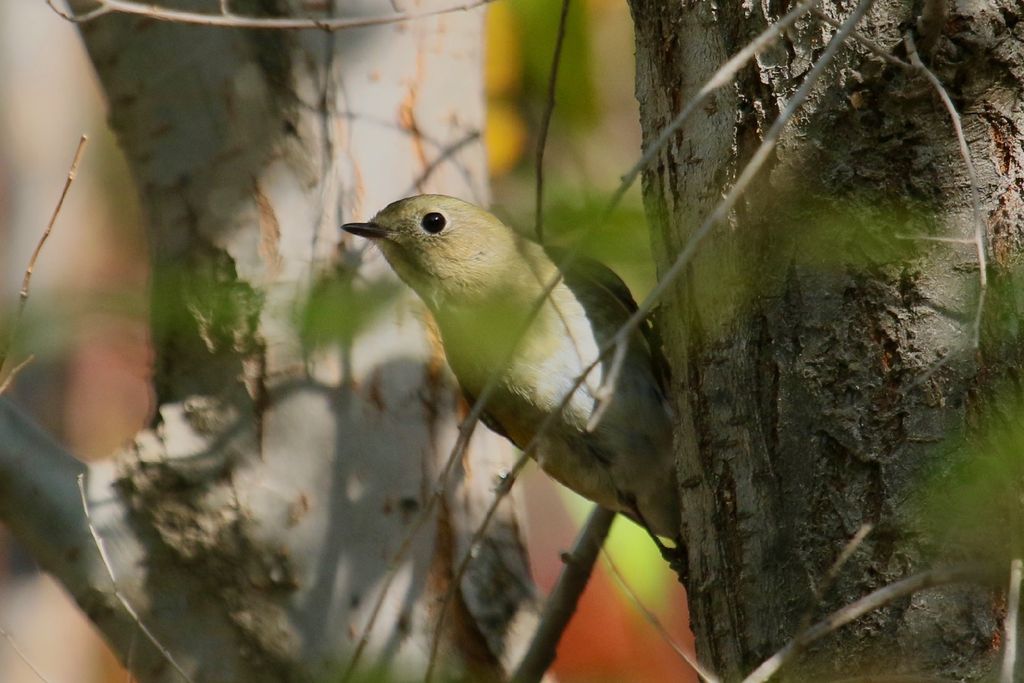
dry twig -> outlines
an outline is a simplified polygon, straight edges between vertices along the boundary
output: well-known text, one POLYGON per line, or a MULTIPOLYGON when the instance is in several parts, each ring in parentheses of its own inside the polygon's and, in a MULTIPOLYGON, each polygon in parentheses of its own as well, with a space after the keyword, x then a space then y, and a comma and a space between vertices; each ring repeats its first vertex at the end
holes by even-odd
MULTIPOLYGON (((857 31, 852 31, 850 37, 865 47, 871 53, 885 61, 906 70, 912 69, 911 65, 897 57, 857 31)), ((837 29, 842 25, 838 21, 830 17, 819 9, 817 8, 811 10, 811 15, 835 29, 837 29)))
POLYGON ((1007 600, 1007 612, 1004 623, 1004 647, 1003 658, 1000 676, 1000 683, 1013 683, 1015 677, 1017 653, 1019 637, 1018 628, 1018 620, 1020 608, 1022 573, 1022 559, 1016 558, 1011 562, 1010 579, 1007 600))
MULTIPOLYGON (((697 244, 704 235, 700 235, 696 241, 692 240, 676 262, 660 288, 656 287, 614 338, 600 349, 597 358, 583 369, 559 405, 539 426, 535 436, 496 489, 494 500, 470 540, 468 549, 454 572, 448 592, 439 612, 425 680, 431 681, 436 664, 441 630, 450 603, 471 559, 499 505, 535 448, 540 435, 544 434, 591 372, 612 349, 628 343, 628 337, 645 319, 670 282, 678 276, 695 251, 697 244)), ((821 0, 808 0, 792 10, 757 37, 739 53, 722 65, 684 109, 650 145, 640 160, 627 172, 605 211, 606 220, 643 169, 652 162, 693 111, 715 90, 728 84, 736 72, 763 50, 785 30, 821 0)), ((445 488, 451 468, 464 452, 471 433, 494 389, 502 365, 492 375, 459 428, 459 436, 432 496, 421 511, 392 564, 343 678, 349 680, 365 647, 386 595, 415 535, 423 525, 445 488)), ((834 38, 770 133, 774 135, 767 151, 760 149, 751 164, 757 161, 756 168, 747 167, 750 177, 760 168, 774 144, 782 125, 783 127, 849 33, 845 29, 834 38)), ((526 318, 524 329, 517 337, 512 352, 544 303, 562 280, 561 274, 577 259, 581 244, 604 221, 596 221, 558 265, 559 272, 547 285, 526 318)), ((715 212, 709 220, 713 222, 704 229, 705 235, 719 220, 719 213, 726 216, 750 180, 748 176, 725 210, 715 212)), ((852 29, 871 1, 864 0, 844 26, 852 29)))
POLYGON ((548 85, 545 108, 538 135, 535 169, 535 234, 539 242, 544 243, 543 220, 543 162, 549 128, 555 105, 555 93, 567 23, 570 0, 562 0, 561 9, 548 85))
POLYGON ((590 578, 596 559, 609 532, 617 513, 600 506, 595 506, 581 531, 571 552, 565 559, 565 565, 546 602, 540 622, 532 637, 526 653, 510 679, 515 683, 534 683, 540 681, 554 660, 558 644, 565 629, 576 610, 580 598, 590 578))
POLYGON ((958 147, 966 168, 969 183, 972 214, 974 224, 973 237, 979 268, 979 289, 977 307, 972 326, 972 337, 973 347, 976 351, 980 345, 981 323, 987 288, 987 251, 986 228, 982 213, 977 175, 964 134, 960 116, 947 91, 934 73, 922 63, 913 38, 909 32, 905 35, 904 40, 911 63, 929 82, 939 96, 949 115, 957 139, 958 147))
POLYGON ((687 665, 691 667, 700 679, 708 683, 719 683, 717 676, 704 668, 672 638, 668 631, 655 614, 643 604, 639 597, 626 581, 618 567, 612 559, 606 549, 603 554, 612 576, 618 584, 620 588, 637 609, 658 633, 661 637, 687 665))
POLYGON ((864 615, 896 600, 928 588, 948 584, 979 580, 987 575, 983 567, 976 565, 961 565, 948 568, 934 569, 919 573, 884 587, 834 612, 822 620, 800 632, 780 650, 760 665, 757 669, 744 679, 743 683, 765 683, 780 670, 783 665, 808 645, 864 615))
POLYGON ((6 640, 16 655, 22 662, 25 666, 29 668, 38 679, 44 683, 49 683, 49 681, 30 660, 26 654, 20 647, 12 636, 4 629, 0 627, 0 635, 6 640))
MULTIPOLYGON (((658 300, 690 261, 704 237, 728 215, 772 151, 782 130, 802 103, 839 48, 870 6, 874 0, 861 0, 828 45, 788 104, 767 133, 761 145, 745 167, 738 180, 712 213, 691 237, 674 263, 635 311, 612 338, 600 348, 596 359, 585 367, 569 389, 560 405, 545 418, 517 464, 515 474, 536 447, 539 435, 545 432, 592 370, 616 347, 628 342, 629 337, 646 318, 658 300)), ((453 574, 452 583, 440 610, 435 630, 425 681, 429 683, 432 678, 439 648, 441 628, 447 613, 447 608, 471 558, 473 549, 480 539, 498 504, 510 486, 501 486, 496 492, 495 499, 473 537, 469 549, 453 574)), ((539 297, 542 302, 560 280, 560 276, 553 279, 553 284, 539 297)), ((814 5, 812 1, 804 4, 804 11, 814 5)), ((571 252, 567 261, 575 254, 571 252)))
POLYGON ((84 474, 78 474, 77 481, 82 505, 88 527, 100 556, 101 561, 111 582, 113 595, 146 637, 178 674, 188 683, 192 683, 192 679, 188 675, 176 661, 169 651, 142 621, 135 609, 120 591, 116 580, 112 565, 106 552, 102 538, 93 522, 84 483, 84 474))
MULTIPOLYGON (((87 136, 83 134, 78 143, 61 192, 48 222, 32 253, 23 276, 21 287, 19 293, 19 302, 9 331, 5 339, 0 346, 0 371, 1 373, 7 360, 23 316, 30 292, 31 281, 35 266, 45 244, 50 236, 74 180, 88 140, 87 136)), ((0 388, 0 395, 4 392, 18 372, 31 361, 31 356, 14 368, 0 388)))
POLYGON ((659 134, 650 144, 636 164, 623 175, 619 186, 613 195, 605 212, 606 217, 613 211, 644 169, 646 169, 679 130, 693 112, 697 110, 713 92, 731 83, 735 75, 749 62, 764 50, 799 19, 820 3, 821 0, 809 0, 798 5, 762 32, 741 50, 721 66, 676 116, 659 134))
POLYGON ((168 8, 153 4, 143 4, 129 0, 97 0, 97 7, 83 14, 72 14, 57 7, 54 0, 46 0, 49 7, 63 18, 74 23, 86 23, 108 14, 122 14, 140 16, 154 20, 174 23, 218 27, 269 30, 300 30, 313 29, 331 32, 344 29, 368 27, 430 17, 458 11, 467 11, 484 5, 494 0, 474 0, 437 9, 380 16, 362 17, 326 17, 322 18, 302 17, 258 17, 239 15, 228 12, 226 4, 222 1, 220 14, 193 12, 168 8))
POLYGON ((825 575, 821 583, 813 590, 813 604, 801 619, 797 628, 797 632, 804 631, 811 623, 813 616, 813 607, 819 604, 833 585, 846 563, 872 530, 874 526, 865 522, 846 544, 825 575))
MULTIPOLYGON (((773 151, 782 131, 809 94, 811 89, 870 6, 874 0, 862 0, 857 6, 830 41, 821 56, 808 73, 803 82, 764 136, 761 144, 746 165, 733 186, 708 217, 690 236, 682 251, 630 318, 622 325, 612 340, 611 346, 627 345, 631 335, 646 319, 660 298, 681 274, 695 254, 697 249, 713 228, 726 219, 773 151)), ((814 6, 812 2, 796 7, 784 19, 794 15, 791 22, 814 6)), ((666 131, 692 110, 692 104, 688 104, 666 131)), ((612 366, 606 377, 618 377, 618 368, 612 366)), ((624 184, 639 170, 635 167, 624 179, 624 184)), ((698 94, 710 92, 706 84, 698 94)), ((657 140, 668 139, 664 130, 657 140)), ((751 50, 750 57, 757 53, 748 46, 744 51, 751 50)), ((766 35, 767 31, 755 39, 755 43, 766 35)), ((626 357, 623 353, 617 355, 620 361, 626 357)), ((733 70, 741 68, 738 63, 733 70)), ((775 26, 783 24, 781 19, 775 26)), ((650 155, 649 149, 644 158, 650 155)), ((609 393, 615 392, 613 386, 609 393)))
POLYGON ((3 395, 10 387, 21 371, 35 359, 35 354, 30 354, 11 369, 6 378, 0 381, 0 395, 3 395))
MULTIPOLYGON (((459 426, 459 434, 435 486, 434 491, 414 521, 389 566, 366 624, 343 674, 342 681, 350 680, 368 644, 370 635, 376 623, 389 590, 416 537, 445 493, 452 470, 464 453, 477 423, 482 415, 504 369, 511 361, 528 329, 550 294, 562 279, 560 274, 549 285, 529 312, 522 327, 517 333, 506 357, 498 367, 493 370, 484 388, 459 426)), ((537 163, 538 231, 541 231, 542 162, 547 126, 554 108, 554 89, 561 57, 569 0, 564 0, 554 52, 546 109, 544 132, 539 141, 537 163)), ((503 495, 498 495, 494 506, 490 508, 470 543, 470 549, 474 548, 503 495)), ((510 487, 526 462, 525 454, 513 467, 502 486, 510 487)), ((457 589, 462 575, 460 571, 457 580, 453 581, 442 610, 443 615, 453 591, 457 589)), ((428 678, 435 662, 433 656, 428 669, 428 678)))

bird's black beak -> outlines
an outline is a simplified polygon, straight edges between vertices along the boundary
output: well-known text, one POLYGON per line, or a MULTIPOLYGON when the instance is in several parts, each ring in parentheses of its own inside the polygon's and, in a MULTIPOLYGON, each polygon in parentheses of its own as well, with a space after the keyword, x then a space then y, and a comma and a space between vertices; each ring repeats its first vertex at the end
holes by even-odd
POLYGON ((367 238, 373 239, 386 238, 390 232, 378 224, 371 222, 364 223, 346 223, 341 226, 342 229, 352 234, 367 238))

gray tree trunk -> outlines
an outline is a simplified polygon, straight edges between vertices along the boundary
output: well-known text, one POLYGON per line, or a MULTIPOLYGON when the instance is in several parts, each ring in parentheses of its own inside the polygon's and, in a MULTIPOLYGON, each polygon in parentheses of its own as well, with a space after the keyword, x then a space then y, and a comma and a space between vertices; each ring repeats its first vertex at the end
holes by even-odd
MULTIPOLYGON (((91 513, 111 557, 118 588, 178 663, 197 681, 306 681, 343 668, 364 630, 392 559, 430 495, 456 436, 458 398, 445 372, 440 348, 408 295, 375 316, 365 313, 387 271, 379 255, 341 237, 337 228, 344 220, 365 220, 391 200, 419 192, 440 191, 485 204, 489 194, 482 145, 482 10, 333 33, 235 30, 178 25, 112 15, 81 25, 82 37, 107 95, 111 124, 131 165, 149 222, 157 410, 153 424, 113 463, 87 472, 91 513), (314 314, 343 330, 338 339, 311 348, 302 335, 305 301, 326 282, 337 296, 314 314)), ((79 502, 74 475, 85 470, 9 405, 0 401, 0 514, 46 568, 64 583, 136 676, 145 682, 179 678, 115 599, 79 502)), ((422 672, 439 606, 451 583, 453 570, 491 499, 495 478, 513 461, 510 447, 481 428, 471 444, 470 455, 401 566, 373 632, 366 661, 422 672)), ((534 619, 532 585, 511 499, 504 503, 450 609, 441 649, 450 669, 493 675, 511 667, 534 619)), ((229 5, 239 15, 309 15, 307 5, 240 0, 229 5)), ((379 16, 395 11, 384 1, 337 4, 332 15, 379 16)), ((169 6, 210 12, 210 3, 181 1, 169 6)), ((72 11, 90 10, 90 0, 73 0, 72 11)), ((434 0, 416 5, 417 11, 447 5, 434 0)))
MULTIPOLYGON (((707 665, 730 681, 749 671, 793 636, 804 612, 821 614, 944 558, 911 507, 931 473, 969 455, 949 446, 952 435, 973 430, 1007 384, 1019 394, 1024 359, 1018 325, 1024 302, 1011 280, 1024 246, 1024 53, 1021 4, 1008 0, 940 2, 950 13, 937 34, 917 36, 923 53, 958 105, 978 175, 991 259, 981 349, 974 351, 971 330, 979 286, 978 262, 972 245, 900 241, 898 232, 970 239, 973 233, 969 184, 947 113, 924 78, 874 59, 858 44, 845 47, 823 77, 729 225, 718 227, 669 294, 662 316, 678 411, 677 452, 683 507, 682 534, 689 547, 689 597, 699 654, 707 665), (863 522, 875 527, 829 596, 817 605, 812 590, 863 522)), ((818 20, 806 19, 700 110, 643 176, 660 272, 664 272, 737 174, 834 31, 818 20)), ((990 669, 999 641, 1000 598, 981 589, 939 588, 895 603, 848 628, 801 661, 804 681, 861 673, 925 672, 974 680, 990 669)), ((774 3, 670 3, 630 0, 636 25, 637 91, 648 144, 715 69, 785 10, 774 3)), ((869 38, 903 56, 902 32, 915 24, 917 3, 879 1, 859 28, 869 38)), ((842 20, 853 4, 824 3, 826 13, 842 20)))

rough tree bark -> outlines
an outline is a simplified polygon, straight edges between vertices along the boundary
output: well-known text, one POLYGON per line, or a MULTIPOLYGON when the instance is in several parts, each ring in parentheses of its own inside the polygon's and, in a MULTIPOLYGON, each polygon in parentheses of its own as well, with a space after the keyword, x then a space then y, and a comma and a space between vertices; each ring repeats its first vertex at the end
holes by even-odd
MULTIPOLYGON (((184 26, 112 15, 81 25, 81 34, 109 101, 111 124, 131 165, 146 213, 152 263, 156 418, 113 463, 87 472, 92 516, 111 556, 118 588, 178 663, 198 681, 273 681, 318 679, 344 666, 368 620, 391 561, 429 495, 456 436, 457 400, 436 344, 407 296, 359 330, 355 338, 312 348, 301 337, 303 302, 326 281, 341 292, 328 315, 355 329, 372 281, 388 272, 379 256, 341 238, 337 227, 345 220, 364 220, 388 202, 416 192, 441 191, 486 204, 488 193, 482 145, 482 9, 335 33, 255 31, 184 26)), ((86 469, 33 428, 9 403, 0 402, 0 515, 47 569, 63 582, 140 681, 179 680, 115 599, 77 497, 75 475, 86 469)), ((423 669, 439 601, 512 453, 503 442, 479 429, 462 470, 403 562, 370 641, 368 661, 423 669)), ((507 501, 461 586, 443 640, 450 665, 486 675, 509 669, 533 617, 533 590, 511 502, 507 501)), ((324 6, 257 0, 230 0, 237 14, 307 16, 324 6)), ((381 16, 395 11, 389 1, 332 4, 332 15, 381 16)), ((210 12, 210 3, 181 0, 166 6, 210 12)), ((72 11, 88 11, 90 0, 71 0, 72 11)), ((447 5, 434 0, 417 5, 418 11, 447 5)))
MULTIPOLYGON (((1024 54, 1021 4, 1009 0, 912 3, 879 0, 860 27, 867 37, 903 57, 902 32, 915 29, 923 54, 960 109, 979 183, 989 240, 990 284, 980 351, 973 350, 971 328, 978 292, 978 262, 972 246, 899 241, 898 232, 971 238, 970 187, 947 114, 924 78, 878 60, 856 43, 843 48, 795 119, 744 205, 708 239, 667 300, 663 317, 678 410, 677 453, 690 565, 689 597, 699 653, 706 664, 729 681, 748 671, 792 637, 804 611, 815 607, 812 589, 863 522, 875 527, 818 614, 936 562, 931 542, 909 505, 928 474, 965 454, 945 447, 949 435, 971 430, 1007 384, 1019 392, 1024 359, 1018 325, 1024 301, 1008 282, 1024 256, 1024 54), (950 12, 935 28, 915 22, 924 4, 950 12), (949 361, 931 377, 927 373, 941 357, 949 361)), ((834 31, 822 22, 807 18, 696 115, 644 176, 645 203, 655 226, 655 254, 663 273, 743 165, 834 31)), ((829 655, 803 658, 804 681, 851 672, 930 672, 972 680, 988 671, 999 645, 1000 598, 984 589, 935 589, 880 610, 824 645, 829 655)), ((716 68, 792 5, 788 3, 670 3, 630 0, 636 25, 637 91, 646 142, 651 140, 716 68)), ((824 3, 824 12, 842 20, 854 3, 824 3)))

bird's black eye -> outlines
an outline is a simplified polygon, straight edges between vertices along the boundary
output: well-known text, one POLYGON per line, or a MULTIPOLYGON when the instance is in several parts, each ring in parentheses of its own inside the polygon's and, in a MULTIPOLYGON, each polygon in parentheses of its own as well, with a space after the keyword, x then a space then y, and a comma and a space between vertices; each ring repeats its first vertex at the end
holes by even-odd
POLYGON ((424 215, 421 221, 421 227, 427 232, 431 234, 436 234, 442 231, 446 225, 446 218, 440 213, 432 212, 424 215))

